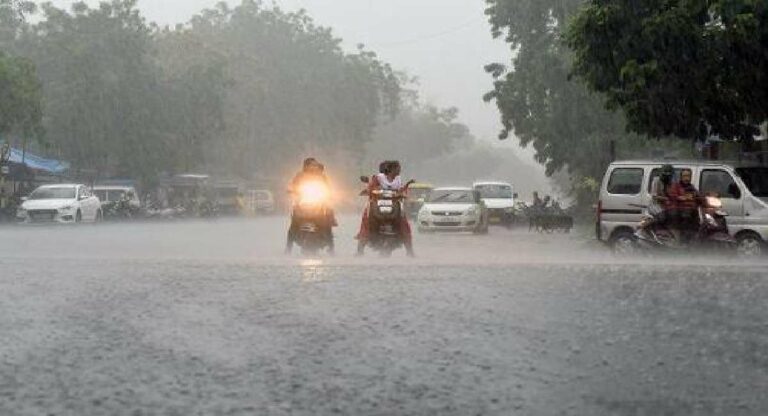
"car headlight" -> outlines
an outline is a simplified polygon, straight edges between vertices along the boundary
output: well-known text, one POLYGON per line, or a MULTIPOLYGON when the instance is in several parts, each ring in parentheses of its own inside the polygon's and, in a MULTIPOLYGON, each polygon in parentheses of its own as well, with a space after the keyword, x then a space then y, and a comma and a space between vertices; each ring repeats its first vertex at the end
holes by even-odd
POLYGON ((468 209, 466 213, 468 215, 473 215, 477 214, 478 211, 476 207, 472 207, 468 209))
POLYGON ((18 207, 16 213, 17 217, 25 217, 27 213, 27 210, 24 208, 18 207))
POLYGON ((69 205, 71 206, 67 206, 59 208, 59 211, 69 211, 75 208, 74 207, 74 206, 69 205))

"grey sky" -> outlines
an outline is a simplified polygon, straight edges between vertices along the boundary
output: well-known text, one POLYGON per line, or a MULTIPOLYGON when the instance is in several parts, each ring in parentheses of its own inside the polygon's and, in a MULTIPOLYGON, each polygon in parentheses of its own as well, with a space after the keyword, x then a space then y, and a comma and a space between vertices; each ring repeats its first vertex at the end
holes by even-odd
MULTIPOLYGON (((479 138, 494 139, 499 131, 498 113, 495 106, 482 102, 482 95, 491 88, 492 80, 482 69, 485 64, 496 61, 506 61, 509 55, 506 44, 492 39, 484 14, 484 0, 278 0, 274 2, 287 10, 305 8, 320 24, 334 28, 336 35, 344 39, 346 47, 352 48, 359 43, 365 43, 385 60, 419 78, 423 97, 428 101, 439 106, 457 106, 461 111, 461 118, 479 138)), ((150 20, 166 24, 182 22, 201 10, 216 4, 218 0, 140 0, 140 6, 150 20)), ((58 6, 68 6, 73 0, 53 0, 58 6)), ((229 0, 230 5, 240 0, 229 0)))

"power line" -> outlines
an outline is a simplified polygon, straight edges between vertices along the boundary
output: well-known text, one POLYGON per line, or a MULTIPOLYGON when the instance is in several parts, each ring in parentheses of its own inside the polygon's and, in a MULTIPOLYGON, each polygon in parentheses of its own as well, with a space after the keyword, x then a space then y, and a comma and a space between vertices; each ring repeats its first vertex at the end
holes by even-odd
POLYGON ((460 25, 438 32, 409 39, 398 41, 379 44, 372 45, 373 48, 385 48, 409 45, 449 35, 466 29, 476 24, 485 19, 486 18, 474 18, 460 25))

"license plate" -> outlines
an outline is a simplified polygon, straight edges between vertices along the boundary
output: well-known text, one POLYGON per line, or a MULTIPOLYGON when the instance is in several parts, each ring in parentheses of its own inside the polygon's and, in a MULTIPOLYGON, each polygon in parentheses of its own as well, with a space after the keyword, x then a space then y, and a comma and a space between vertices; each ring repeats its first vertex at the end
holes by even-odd
POLYGON ((379 199, 378 204, 380 207, 392 207, 393 205, 393 201, 391 200, 380 200, 379 199))
POLYGON ((33 220, 52 220, 53 218, 53 214, 33 214, 31 216, 33 220))
POLYGON ((456 222, 456 220, 451 218, 439 218, 434 221, 437 223, 451 223, 456 222))

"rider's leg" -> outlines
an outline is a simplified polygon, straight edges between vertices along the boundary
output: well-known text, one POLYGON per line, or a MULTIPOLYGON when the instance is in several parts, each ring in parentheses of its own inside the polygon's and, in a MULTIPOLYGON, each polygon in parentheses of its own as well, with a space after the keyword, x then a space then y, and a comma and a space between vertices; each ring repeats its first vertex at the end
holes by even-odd
POLYGON ((407 255, 412 257, 415 256, 413 245, 413 241, 411 228, 407 218, 403 217, 400 222, 400 231, 407 253, 407 255))
POLYGON ((287 239, 285 251, 288 254, 290 254, 293 248, 293 246, 296 240, 296 236, 298 229, 298 222, 293 213, 291 217, 291 223, 287 235, 287 239))
POLYGON ((358 242, 357 253, 360 256, 364 254, 365 247, 368 241, 369 235, 369 219, 367 207, 363 213, 359 232, 356 238, 357 238, 358 242))

